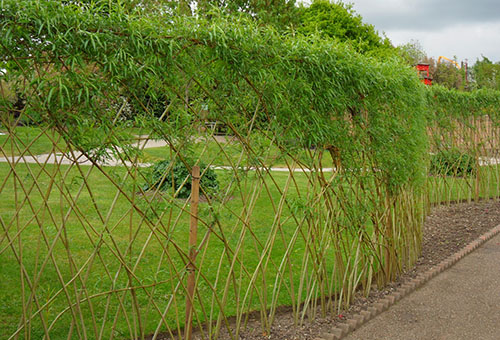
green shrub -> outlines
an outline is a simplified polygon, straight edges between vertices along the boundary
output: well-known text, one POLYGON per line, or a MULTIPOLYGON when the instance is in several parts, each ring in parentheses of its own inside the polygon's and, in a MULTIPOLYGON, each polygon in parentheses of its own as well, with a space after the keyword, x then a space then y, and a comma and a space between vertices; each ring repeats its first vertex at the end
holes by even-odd
MULTIPOLYGON (((173 193, 178 191, 176 197, 181 198, 186 198, 190 196, 192 179, 189 171, 183 162, 177 160, 172 164, 172 160, 162 160, 153 164, 150 168, 150 172, 149 179, 143 187, 144 191, 158 189, 162 191, 168 191, 173 189, 173 193)), ((219 187, 216 173, 205 165, 199 163, 201 175, 200 185, 201 187, 200 192, 211 196, 217 193, 219 187)), ((190 165, 195 162, 187 161, 190 165)))
POLYGON ((441 150, 435 154, 431 156, 430 173, 436 175, 463 177, 474 174, 476 170, 475 167, 475 158, 471 155, 454 148, 441 150))

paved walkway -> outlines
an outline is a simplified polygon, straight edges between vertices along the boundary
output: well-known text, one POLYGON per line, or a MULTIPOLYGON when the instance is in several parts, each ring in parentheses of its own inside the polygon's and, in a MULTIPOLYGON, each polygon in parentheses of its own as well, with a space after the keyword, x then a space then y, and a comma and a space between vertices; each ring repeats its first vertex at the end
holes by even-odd
MULTIPOLYGON (((6 157, 0 157, 0 163, 8 163, 49 164, 62 164, 69 165, 77 163, 81 165, 91 165, 94 163, 80 152, 76 151, 72 153, 55 153, 35 155, 12 156, 6 157)), ((169 144, 166 141, 145 139, 143 138, 138 140, 135 145, 139 150, 150 148, 164 147, 169 144)), ((134 166, 131 162, 127 161, 123 162, 124 161, 115 158, 111 158, 97 163, 102 166, 134 166)), ((284 172, 288 172, 291 170, 286 167, 272 167, 268 168, 260 167, 239 167, 240 170, 250 171, 254 171, 258 170, 263 171, 284 172)), ((233 168, 229 166, 219 166, 215 165, 210 167, 217 170, 233 170, 233 168)), ((305 168, 292 168, 292 172, 310 172, 317 171, 305 168)), ((215 140, 220 143, 225 143, 229 140, 223 136, 214 136, 215 140)), ((153 165, 150 163, 137 163, 136 165, 140 167, 147 167, 153 165)), ((333 172, 335 168, 322 168, 322 172, 333 172)), ((117 152, 121 152, 120 147, 117 152)), ((202 138, 197 141, 203 140, 202 138)))
MULTIPOLYGON (((81 165, 91 165, 94 163, 80 152, 75 151, 71 154, 57 153, 34 155, 13 156, 7 157, 0 157, 0 163, 9 163, 50 164, 64 164, 69 165, 77 163, 81 165)), ((137 142, 134 145, 140 150, 150 148, 164 147, 168 145, 167 141, 149 139, 148 136, 138 136, 137 142)), ((123 161, 115 158, 111 158, 97 163, 102 166, 134 166, 130 161, 123 161)), ((248 170, 253 171, 258 170, 262 171, 283 172, 288 172, 291 170, 286 167, 272 167, 268 168, 258 167, 240 167, 241 170, 248 170)), ((494 158, 480 158, 479 162, 481 166, 500 164, 500 159, 494 158)), ((235 137, 217 136, 212 136, 219 143, 227 143, 232 141, 235 137)), ((292 172, 312 172, 317 170, 302 168, 292 168, 292 172)), ((215 165, 210 167, 219 170, 232 170, 233 168, 229 166, 219 166, 215 165)), ((322 168, 322 172, 333 172, 336 168, 322 168)), ((138 163, 137 166, 142 167, 147 167, 152 165, 149 163, 138 163)), ((206 139, 201 137, 195 141, 200 142, 206 139)), ((119 147, 117 152, 122 152, 119 147)))
POLYGON ((500 340, 500 234, 489 241, 445 271, 438 275, 416 291, 412 293, 343 339, 348 340, 477 340, 500 340))
MULTIPOLYGON (((76 151, 72 153, 55 153, 35 155, 12 156, 6 157, 0 157, 0 162, 6 162, 38 164, 45 164, 43 163, 52 164, 73 164, 77 163, 83 165, 93 165, 92 161, 80 152, 76 151)), ((164 141, 148 140, 140 139, 134 145, 139 149, 162 147, 168 144, 164 141)), ((133 165, 129 162, 125 162, 125 163, 118 159, 112 158, 99 163, 100 165, 113 166, 122 166, 124 165, 129 166, 133 165)), ((138 164, 138 166, 149 166, 150 164, 145 163, 143 164, 138 164)), ((116 151, 121 152, 120 147, 116 151)))

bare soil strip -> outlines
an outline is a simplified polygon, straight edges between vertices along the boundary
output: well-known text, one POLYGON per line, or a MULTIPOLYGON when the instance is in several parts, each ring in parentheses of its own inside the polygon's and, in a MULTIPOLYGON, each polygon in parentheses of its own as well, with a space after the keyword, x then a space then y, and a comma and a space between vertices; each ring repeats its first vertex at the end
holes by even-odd
MULTIPOLYGON (((382 289, 374 289, 367 298, 358 294, 349 310, 344 311, 337 315, 330 315, 325 318, 318 318, 306 322, 301 326, 294 325, 293 318, 290 309, 284 308, 276 318, 269 335, 263 333, 256 314, 254 318, 250 317, 247 329, 240 335, 240 339, 249 340, 262 340, 266 339, 287 340, 305 340, 319 338, 328 333, 340 323, 342 323, 383 298, 394 291, 403 284, 413 279, 418 275, 427 271, 461 249, 488 231, 500 224, 500 201, 486 200, 475 203, 458 203, 447 206, 437 206, 427 218, 424 227, 422 254, 414 268, 403 275, 397 281, 382 289)), ((219 338, 225 340, 230 338, 226 333, 219 338)))

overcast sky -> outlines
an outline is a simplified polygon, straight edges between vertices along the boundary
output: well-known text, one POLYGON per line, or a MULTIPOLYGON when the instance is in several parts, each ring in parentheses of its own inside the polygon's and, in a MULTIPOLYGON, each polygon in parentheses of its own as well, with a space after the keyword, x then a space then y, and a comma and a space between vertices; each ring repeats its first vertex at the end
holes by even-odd
POLYGON ((347 0, 346 3, 352 3, 356 12, 362 16, 365 22, 374 25, 381 35, 383 31, 394 45, 404 44, 414 40, 419 41, 427 55, 435 57, 444 56, 450 58, 456 57, 459 62, 467 59, 472 64, 483 55, 494 61, 500 61, 500 0, 359 0, 347 0))

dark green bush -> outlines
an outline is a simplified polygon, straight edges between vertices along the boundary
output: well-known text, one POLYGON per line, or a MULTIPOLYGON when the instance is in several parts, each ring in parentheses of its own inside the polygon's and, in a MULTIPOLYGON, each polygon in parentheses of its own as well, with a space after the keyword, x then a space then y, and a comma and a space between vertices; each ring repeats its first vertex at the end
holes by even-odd
MULTIPOLYGON (((180 161, 176 161, 172 164, 172 160, 163 160, 157 162, 150 167, 150 172, 149 179, 143 187, 144 191, 158 189, 162 191, 168 191, 173 189, 173 193, 178 191, 177 198, 185 198, 189 197, 191 191, 192 181, 190 173, 184 163, 180 161)), ((217 193, 219 187, 216 173, 205 165, 200 163, 200 171, 202 175, 200 182, 201 187, 200 192, 211 196, 217 193)), ((189 162, 191 165, 193 162, 189 162)))
POLYGON ((434 175, 440 175, 462 177, 474 174, 476 170, 475 167, 475 159, 472 155, 454 148, 441 150, 437 153, 431 156, 430 173, 434 175))

